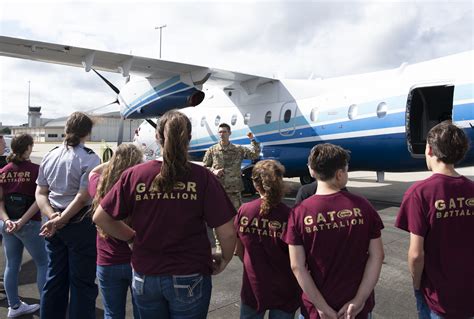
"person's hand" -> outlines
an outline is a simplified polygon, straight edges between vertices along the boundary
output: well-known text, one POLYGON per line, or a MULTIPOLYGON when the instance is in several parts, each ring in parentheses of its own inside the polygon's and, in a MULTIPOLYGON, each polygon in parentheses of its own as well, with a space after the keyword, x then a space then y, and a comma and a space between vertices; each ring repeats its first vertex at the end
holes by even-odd
POLYGON ((56 227, 54 225, 54 220, 60 217, 58 216, 48 221, 44 224, 42 226, 40 229, 40 231, 39 235, 41 236, 48 237, 48 238, 53 236, 54 235, 56 231, 56 227))
POLYGON ((59 218, 55 219, 54 225, 57 230, 58 230, 64 227, 64 226, 70 221, 63 216, 65 215, 60 215, 59 218))
POLYGON ((10 234, 15 232, 16 230, 17 232, 17 227, 18 227, 17 223, 8 219, 4 223, 5 231, 10 234))
POLYGON ((338 314, 328 305, 325 306, 327 307, 321 308, 322 309, 317 308, 318 313, 321 319, 338 319, 338 314))
POLYGON ((214 253, 216 254, 212 254, 212 268, 213 270, 212 275, 216 275, 222 272, 226 267, 228 263, 229 262, 225 260, 220 253, 218 254, 214 253))
POLYGON ((338 318, 350 319, 354 319, 362 310, 365 304, 364 302, 356 301, 358 300, 354 299, 345 304, 338 312, 338 318))
POLYGON ((213 173, 218 177, 222 177, 224 174, 224 168, 220 168, 222 169, 217 169, 213 170, 213 173))
POLYGON ((247 135, 247 136, 250 140, 254 139, 254 136, 252 132, 248 132, 247 135))
POLYGON ((51 219, 42 226, 40 230, 40 236, 50 237, 54 235, 56 231, 62 228, 67 224, 69 220, 65 219, 64 216, 58 215, 60 214, 54 213, 56 214, 53 214, 51 219))

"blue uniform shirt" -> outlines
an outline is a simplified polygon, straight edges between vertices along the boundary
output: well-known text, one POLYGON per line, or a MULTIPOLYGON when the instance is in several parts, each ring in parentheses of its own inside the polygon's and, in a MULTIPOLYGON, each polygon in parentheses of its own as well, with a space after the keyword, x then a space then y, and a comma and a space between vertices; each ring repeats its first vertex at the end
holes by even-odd
POLYGON ((49 200, 52 206, 59 209, 65 209, 72 201, 80 189, 87 189, 88 185, 88 176, 91 170, 100 163, 100 159, 91 149, 87 148, 82 144, 77 145, 79 146, 74 147, 62 145, 54 149, 45 155, 41 163, 38 177, 36 183, 40 186, 44 186, 48 187, 50 191, 49 196, 49 200))

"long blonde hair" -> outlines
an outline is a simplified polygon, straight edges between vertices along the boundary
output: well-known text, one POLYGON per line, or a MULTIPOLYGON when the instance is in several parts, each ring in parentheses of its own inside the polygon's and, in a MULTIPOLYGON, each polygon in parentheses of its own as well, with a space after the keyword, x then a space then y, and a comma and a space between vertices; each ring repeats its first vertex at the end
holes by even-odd
POLYGON ((284 166, 277 161, 273 160, 264 160, 256 163, 252 171, 252 178, 255 188, 262 194, 262 203, 260 209, 260 215, 267 215, 271 209, 277 206, 281 201, 284 195, 285 191, 283 180, 285 170, 284 166))
POLYGON ((190 171, 190 164, 188 160, 188 147, 191 136, 191 123, 186 115, 176 110, 172 110, 165 113, 160 119, 157 128, 157 133, 162 150, 163 161, 160 171, 155 177, 152 183, 152 189, 155 191, 168 192, 172 191, 175 185, 178 180, 184 180, 190 171))
MULTIPOLYGON (((123 172, 126 169, 142 162, 143 160, 143 153, 138 147, 133 144, 122 144, 119 145, 101 174, 97 188, 97 190, 92 203, 92 213, 97 208, 101 200, 113 186, 119 178, 123 172)), ((103 237, 107 237, 105 233, 99 228, 99 234, 103 237)), ((129 223, 129 219, 124 222, 129 223)))

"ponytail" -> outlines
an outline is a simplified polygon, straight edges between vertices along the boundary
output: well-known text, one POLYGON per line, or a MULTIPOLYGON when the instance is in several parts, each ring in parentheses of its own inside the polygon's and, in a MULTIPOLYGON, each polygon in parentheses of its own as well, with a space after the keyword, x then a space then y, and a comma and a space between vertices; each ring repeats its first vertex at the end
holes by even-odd
POLYGON ((283 180, 283 178, 285 171, 284 166, 274 160, 266 160, 262 161, 259 161, 254 167, 252 171, 252 178, 255 188, 262 194, 262 203, 260 209, 260 215, 264 216, 268 214, 272 208, 276 207, 280 203, 283 198, 285 191, 283 180))
POLYGON ((172 191, 176 183, 180 180, 184 180, 187 176, 190 170, 190 166, 188 158, 188 147, 191 136, 191 124, 187 116, 177 110, 172 110, 165 113, 160 119, 157 127, 157 131, 162 151, 163 160, 160 172, 154 179, 152 183, 152 189, 155 191, 168 192, 172 191))
POLYGON ((70 146, 74 147, 80 144, 80 140, 90 134, 92 130, 93 124, 94 124, 91 118, 84 113, 80 112, 73 112, 69 117, 66 123, 65 132, 65 138, 64 142, 66 146, 70 146))
POLYGON ((33 146, 34 142, 32 136, 28 134, 21 134, 14 137, 11 142, 11 147, 12 151, 7 157, 7 162, 11 162, 17 165, 25 161, 23 157, 23 156, 28 149, 29 145, 33 146))

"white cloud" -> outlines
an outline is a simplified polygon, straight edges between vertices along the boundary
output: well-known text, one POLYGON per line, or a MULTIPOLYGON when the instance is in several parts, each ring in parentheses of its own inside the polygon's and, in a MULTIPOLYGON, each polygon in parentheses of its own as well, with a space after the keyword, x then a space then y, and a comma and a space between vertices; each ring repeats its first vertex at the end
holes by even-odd
MULTIPOLYGON (((289 77, 307 78, 310 74, 326 77, 398 67, 403 61, 414 62, 473 49, 474 30, 473 5, 472 1, 369 1, 258 1, 220 2, 173 1, 38 1, 2 0, 0 34, 98 49, 152 57, 158 57, 159 34, 155 27, 164 24, 162 53, 164 59, 266 75, 283 74, 289 77)), ((42 106, 43 117, 64 116, 75 110, 106 104, 115 98, 114 93, 94 74, 79 69, 0 57, 0 123, 17 124, 26 122, 26 112, 28 81, 31 81, 31 104, 42 106)), ((123 80, 119 75, 106 74, 119 87, 123 80)))

